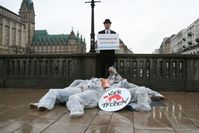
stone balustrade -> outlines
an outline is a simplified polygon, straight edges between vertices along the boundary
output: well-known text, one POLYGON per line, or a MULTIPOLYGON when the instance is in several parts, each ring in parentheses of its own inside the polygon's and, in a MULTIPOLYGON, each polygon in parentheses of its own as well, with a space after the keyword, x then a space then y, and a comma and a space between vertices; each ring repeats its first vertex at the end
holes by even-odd
MULTIPOLYGON (((27 88, 62 88, 69 85, 73 80, 78 79, 88 79, 92 77, 100 77, 100 69, 99 54, 91 53, 85 54, 74 54, 32 55, 0 55, 0 88, 16 88, 20 87, 27 88)), ((124 55, 126 54, 117 54, 115 60, 115 65, 119 73, 130 82, 134 83, 138 85, 145 86, 149 87, 155 90, 168 90, 199 91, 199 55, 173 55, 175 54, 167 55, 141 54, 124 55)))

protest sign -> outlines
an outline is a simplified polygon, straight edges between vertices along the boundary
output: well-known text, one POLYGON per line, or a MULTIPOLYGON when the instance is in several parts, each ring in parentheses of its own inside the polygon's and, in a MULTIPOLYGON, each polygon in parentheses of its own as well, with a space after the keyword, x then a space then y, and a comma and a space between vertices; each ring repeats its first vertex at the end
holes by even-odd
POLYGON ((106 92, 100 99, 98 105, 101 110, 108 111, 117 111, 123 108, 129 103, 131 99, 131 95, 129 91, 130 90, 128 90, 124 88, 116 88, 112 89, 106 92))
POLYGON ((119 35, 117 34, 98 34, 97 37, 97 50, 114 50, 119 49, 119 35))

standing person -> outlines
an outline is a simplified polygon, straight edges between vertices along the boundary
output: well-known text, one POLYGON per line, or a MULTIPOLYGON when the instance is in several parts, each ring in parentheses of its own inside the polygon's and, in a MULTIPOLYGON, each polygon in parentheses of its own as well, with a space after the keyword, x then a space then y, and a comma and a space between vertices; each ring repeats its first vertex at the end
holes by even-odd
MULTIPOLYGON (((106 76, 107 78, 108 74, 106 70, 111 66, 115 65, 114 64, 115 50, 100 50, 100 65, 101 77, 105 78, 106 76)), ((105 29, 101 31, 98 32, 98 34, 116 34, 116 32, 111 30, 110 29, 111 25, 111 21, 109 19, 105 19, 104 23, 103 21, 105 29)))

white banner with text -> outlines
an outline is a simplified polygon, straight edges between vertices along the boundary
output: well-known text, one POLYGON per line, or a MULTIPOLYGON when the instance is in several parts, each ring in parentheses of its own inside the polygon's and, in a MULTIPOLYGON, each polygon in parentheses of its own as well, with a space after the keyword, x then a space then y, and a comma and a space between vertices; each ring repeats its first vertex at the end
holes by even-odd
POLYGON ((115 50, 119 49, 119 34, 98 34, 97 37, 97 50, 115 50))

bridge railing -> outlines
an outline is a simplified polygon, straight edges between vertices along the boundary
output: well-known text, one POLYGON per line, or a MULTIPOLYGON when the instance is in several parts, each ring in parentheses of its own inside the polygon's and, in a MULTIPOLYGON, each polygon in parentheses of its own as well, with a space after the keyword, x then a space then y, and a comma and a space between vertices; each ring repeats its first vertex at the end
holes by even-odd
MULTIPOLYGON (((75 79, 88 79, 91 77, 100 77, 99 58, 99 54, 65 54, 61 55, 0 55, 0 88, 8 88, 12 87, 17 88, 21 87, 36 88, 62 88, 68 85, 75 79)), ((155 90, 170 90, 199 91, 199 55, 162 55, 140 54, 127 55, 123 54, 120 55, 118 54, 115 59, 115 65, 119 73, 130 82, 143 86, 149 87, 155 90)))

